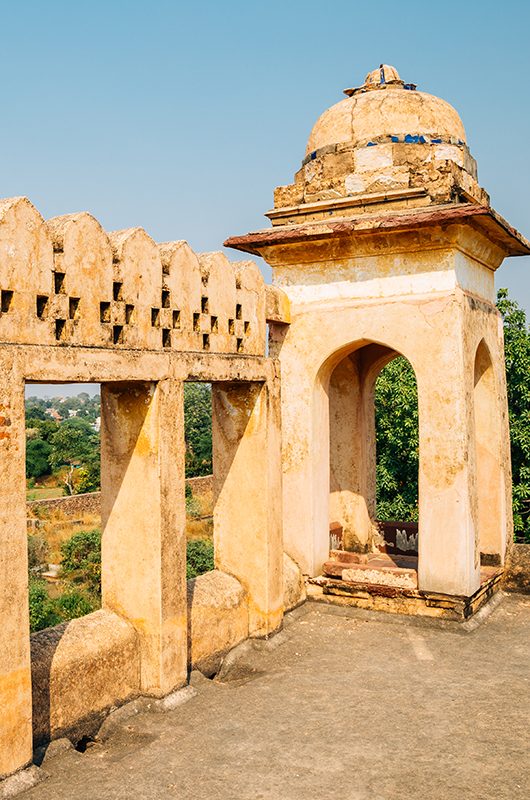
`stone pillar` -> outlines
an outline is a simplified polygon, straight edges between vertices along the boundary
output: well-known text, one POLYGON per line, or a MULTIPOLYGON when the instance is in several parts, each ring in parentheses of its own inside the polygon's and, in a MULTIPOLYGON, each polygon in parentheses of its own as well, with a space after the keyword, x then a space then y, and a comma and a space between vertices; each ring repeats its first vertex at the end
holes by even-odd
POLYGON ((417 370, 419 414, 420 465, 419 470, 419 552, 418 575, 420 589, 444 594, 469 596, 477 590, 480 584, 480 570, 478 541, 473 504, 473 467, 471 448, 473 443, 470 433, 471 399, 466 389, 467 383, 462 355, 455 346, 448 343, 446 347, 440 347, 437 354, 436 370, 432 370, 432 360, 427 359, 417 370))
POLYGON ((474 368, 474 391, 473 395, 475 444, 475 464, 476 472, 475 489, 477 496, 477 517, 480 552, 492 556, 497 556, 501 562, 504 558, 507 523, 505 497, 505 482, 503 466, 503 450, 501 444, 501 424, 502 420, 498 390, 495 384, 494 370, 489 350, 483 340, 478 347, 474 368))
POLYGON ((212 422, 214 465, 214 534, 216 567, 236 577, 246 589, 249 599, 249 630, 251 635, 264 636, 277 629, 281 623, 283 602, 282 571, 283 555, 281 517, 280 407, 275 385, 271 384, 251 383, 215 383, 212 388, 212 422))
POLYGON ((368 464, 370 444, 370 428, 374 430, 373 419, 373 401, 371 409, 371 419, 365 419, 362 386, 359 371, 359 353, 354 353, 342 360, 332 372, 329 387, 330 443, 330 522, 337 521, 343 525, 345 549, 364 550, 371 539, 372 527, 369 510, 375 508, 375 481, 368 481, 368 464), (369 485, 373 495, 368 497, 369 485))
POLYGON ((24 381, 14 373, 10 356, 2 355, 0 390, 0 453, 2 477, 0 484, 0 737, 0 779, 27 765, 32 760, 32 704, 30 658, 26 513, 24 381))
POLYGON ((183 385, 181 381, 165 380, 155 383, 103 384, 101 441, 102 459, 102 593, 103 605, 131 622, 138 632, 141 657, 141 691, 159 697, 186 682, 187 670, 186 553, 185 527, 183 385))

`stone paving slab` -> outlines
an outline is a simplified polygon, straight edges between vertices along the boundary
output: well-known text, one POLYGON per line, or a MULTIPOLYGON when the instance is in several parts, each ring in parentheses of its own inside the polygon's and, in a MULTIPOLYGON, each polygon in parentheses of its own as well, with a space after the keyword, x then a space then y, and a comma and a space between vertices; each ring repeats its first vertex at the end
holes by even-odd
POLYGON ((528 758, 530 706, 530 597, 509 595, 476 630, 468 634, 454 624, 431 626, 428 622, 309 603, 294 613, 279 638, 244 648, 218 683, 194 675, 195 697, 164 715, 140 712, 124 720, 110 738, 83 753, 68 750, 43 763, 49 778, 21 796, 30 800, 122 800, 160 800, 165 797, 184 800, 288 800, 346 798, 350 800, 526 800, 530 783, 530 762, 528 758))

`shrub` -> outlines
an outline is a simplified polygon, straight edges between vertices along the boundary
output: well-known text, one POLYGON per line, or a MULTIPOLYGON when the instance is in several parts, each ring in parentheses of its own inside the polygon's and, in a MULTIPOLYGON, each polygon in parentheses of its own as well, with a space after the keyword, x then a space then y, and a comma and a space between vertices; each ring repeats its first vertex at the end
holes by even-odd
POLYGON ((97 529, 90 531, 78 532, 68 540, 62 543, 61 548, 62 559, 61 564, 63 575, 75 583, 83 585, 87 590, 97 596, 101 594, 101 532, 97 529))
POLYGON ((95 610, 97 604, 89 597, 87 593, 74 588, 66 590, 62 595, 54 599, 49 597, 46 584, 44 581, 30 577, 29 586, 29 605, 30 627, 32 633, 85 615, 95 610))
POLYGON ((34 578, 30 578, 29 583, 29 608, 30 628, 32 632, 56 625, 62 621, 54 606, 54 602, 49 598, 45 582, 34 578))
POLYGON ((185 505, 186 507, 186 515, 189 517, 196 517, 200 516, 200 512, 201 510, 199 501, 195 497, 191 496, 192 497, 186 497, 185 505))
POLYGON ((32 534, 28 534, 28 565, 30 569, 41 566, 43 564, 47 563, 48 553, 49 555, 49 547, 45 538, 39 535, 32 534))
POLYGON ((84 616, 90 613, 96 609, 97 605, 85 592, 73 588, 67 590, 53 602, 54 609, 58 615, 63 620, 70 620, 84 616))
POLYGON ((196 539, 187 542, 187 553, 186 574, 187 580, 214 569, 214 548, 213 543, 207 540, 196 539))
POLYGON ((78 494, 100 491, 100 459, 99 452, 87 459, 85 464, 82 468, 78 470, 77 477, 77 482, 75 486, 75 493, 78 494))

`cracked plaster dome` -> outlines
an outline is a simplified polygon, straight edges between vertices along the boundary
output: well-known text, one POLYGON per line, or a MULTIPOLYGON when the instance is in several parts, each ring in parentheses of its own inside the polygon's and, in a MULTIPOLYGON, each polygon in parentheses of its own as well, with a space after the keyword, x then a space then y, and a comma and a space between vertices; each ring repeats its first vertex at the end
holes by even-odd
POLYGON ((371 141, 382 141, 391 137, 422 136, 460 143, 466 143, 465 129, 457 112, 448 102, 427 93, 417 92, 414 84, 404 84, 394 66, 382 65, 367 75, 363 86, 353 89, 346 89, 347 98, 334 105, 322 114, 311 131, 306 150, 306 156, 327 146, 338 144, 348 144, 354 147, 364 146, 371 141))

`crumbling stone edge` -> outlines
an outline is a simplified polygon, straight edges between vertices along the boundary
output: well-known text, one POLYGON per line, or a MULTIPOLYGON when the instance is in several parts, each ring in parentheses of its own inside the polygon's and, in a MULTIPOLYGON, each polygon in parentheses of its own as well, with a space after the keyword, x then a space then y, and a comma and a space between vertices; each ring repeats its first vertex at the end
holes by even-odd
MULTIPOLYGON (((217 663, 217 668, 213 676, 210 668, 202 672, 196 668, 191 672, 189 684, 176 690, 161 698, 140 696, 108 711, 95 737, 95 741, 100 743, 109 740, 127 720, 140 713, 165 713, 173 711, 198 695, 204 685, 210 685, 212 676, 222 682, 236 666, 237 662, 253 651, 272 650, 284 644, 290 637, 285 628, 302 614, 306 603, 301 604, 284 616, 284 626, 267 638, 248 638, 227 652, 217 663)), ((75 748, 67 736, 54 740, 36 749, 34 756, 35 762, 0 781, 0 800, 7 800, 27 791, 48 777, 45 767, 52 759, 75 748)))
MULTIPOLYGON (((163 713, 172 711, 190 700, 198 694, 197 689, 190 685, 186 685, 161 698, 142 696, 136 698, 118 707, 111 708, 100 727, 95 739, 98 743, 108 740, 126 720, 139 713, 163 713)), ((7 777, 0 781, 0 800, 7 800, 24 792, 46 779, 48 775, 44 767, 51 760, 69 750, 73 750, 74 746, 68 738, 64 737, 52 741, 41 747, 37 748, 34 754, 35 763, 7 777)))
POLYGON ((28 767, 17 772, 0 781, 0 800, 6 800, 30 789, 48 777, 47 773, 41 768, 33 764, 28 767))

